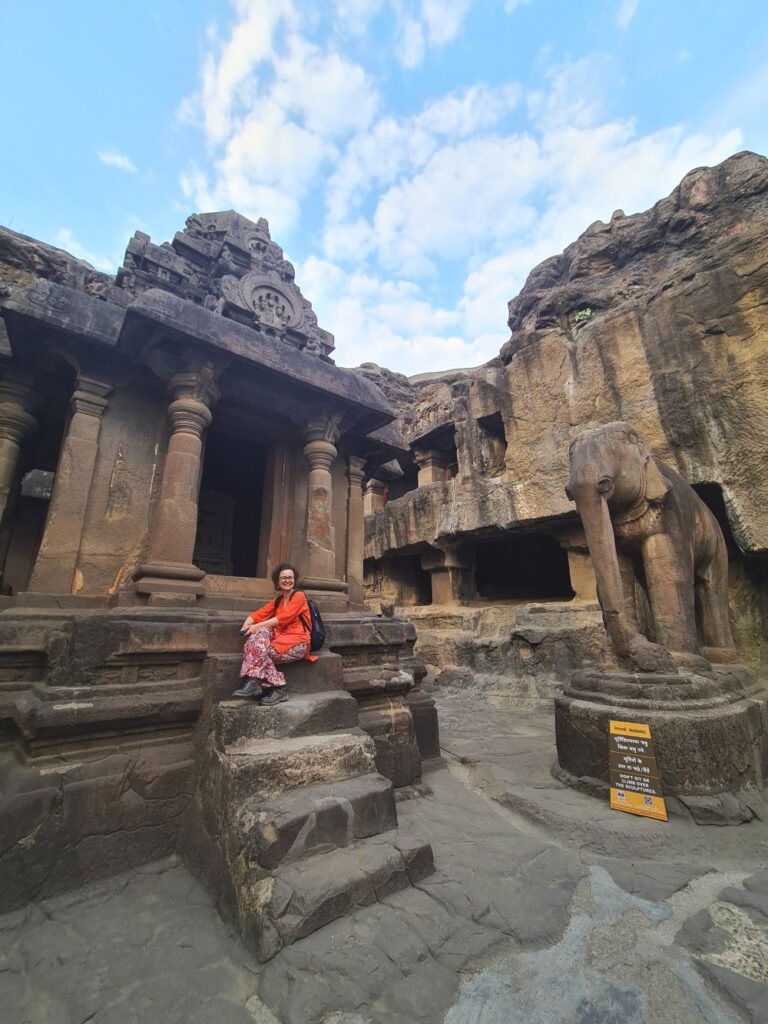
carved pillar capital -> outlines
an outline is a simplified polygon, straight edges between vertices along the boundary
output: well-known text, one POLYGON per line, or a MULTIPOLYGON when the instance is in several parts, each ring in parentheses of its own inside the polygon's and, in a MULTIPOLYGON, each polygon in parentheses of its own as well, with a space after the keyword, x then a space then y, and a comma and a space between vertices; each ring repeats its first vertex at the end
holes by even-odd
POLYGON ((221 395, 215 381, 216 370, 213 363, 208 361, 192 369, 184 370, 174 375, 169 382, 169 393, 174 400, 189 399, 197 401, 203 404, 210 410, 216 403, 221 395))
POLYGON ((19 374, 10 374, 0 381, 0 438, 9 440, 19 444, 26 436, 37 428, 38 424, 34 414, 42 402, 40 397, 32 388, 26 377, 19 374))
POLYGON ((212 421, 212 414, 208 406, 200 400, 190 397, 176 398, 169 406, 168 412, 174 434, 183 433, 190 434, 201 439, 203 434, 212 421))
POLYGON ((421 486, 441 481, 445 478, 445 470, 451 461, 448 453, 440 449, 430 448, 413 448, 413 459, 418 467, 418 485, 421 486))
POLYGON ((341 433, 343 414, 341 410, 328 409, 316 414, 306 423, 304 430, 304 437, 307 442, 324 441, 334 446, 341 433))
POLYGON ((76 382, 76 389, 73 393, 71 400, 71 406, 73 413, 82 413, 99 418, 103 416, 108 404, 107 399, 113 389, 111 385, 91 378, 80 376, 76 382))
POLYGON ((412 448, 413 458, 420 470, 429 467, 437 467, 444 470, 450 462, 449 454, 439 449, 412 448))
POLYGON ((364 470, 366 459, 358 456, 349 455, 347 458, 347 472, 350 488, 355 487, 361 491, 363 482, 364 470))
POLYGON ((309 463, 311 470, 325 470, 328 472, 338 453, 336 447, 330 442, 323 440, 311 440, 304 447, 303 452, 309 463))
POLYGON ((385 482, 375 478, 371 478, 364 484, 364 490, 365 514, 368 515, 385 507, 385 497, 387 486, 385 482))

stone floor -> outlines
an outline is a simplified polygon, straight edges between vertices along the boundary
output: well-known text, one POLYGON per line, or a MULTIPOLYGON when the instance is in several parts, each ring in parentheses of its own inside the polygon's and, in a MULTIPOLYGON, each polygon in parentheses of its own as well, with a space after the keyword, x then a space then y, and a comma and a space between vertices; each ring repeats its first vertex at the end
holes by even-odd
POLYGON ((491 700, 452 698, 440 709, 445 760, 426 769, 423 792, 399 803, 401 829, 432 841, 438 871, 426 880, 313 934, 259 968, 219 920, 205 893, 177 861, 163 862, 0 918, 0 1019, 5 1024, 240 1024, 433 1024, 727 1024, 768 1019, 768 825, 759 820, 732 828, 701 827, 678 815, 665 824, 608 811, 603 801, 565 788, 549 775, 554 752, 550 709, 494 707, 491 700))

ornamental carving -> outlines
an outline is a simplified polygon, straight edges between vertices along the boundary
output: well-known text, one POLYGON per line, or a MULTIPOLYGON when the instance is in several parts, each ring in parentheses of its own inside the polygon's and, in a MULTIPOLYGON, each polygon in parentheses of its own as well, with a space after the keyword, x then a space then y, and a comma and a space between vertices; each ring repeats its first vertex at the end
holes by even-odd
POLYGON ((254 222, 232 211, 211 214, 195 214, 188 218, 184 231, 177 233, 172 243, 156 246, 145 233, 137 232, 129 243, 123 266, 117 274, 118 288, 136 295, 149 288, 160 288, 267 335, 278 338, 307 353, 329 360, 334 346, 333 336, 319 327, 312 307, 296 285, 294 267, 284 256, 283 250, 270 237, 267 221, 263 219, 254 222))

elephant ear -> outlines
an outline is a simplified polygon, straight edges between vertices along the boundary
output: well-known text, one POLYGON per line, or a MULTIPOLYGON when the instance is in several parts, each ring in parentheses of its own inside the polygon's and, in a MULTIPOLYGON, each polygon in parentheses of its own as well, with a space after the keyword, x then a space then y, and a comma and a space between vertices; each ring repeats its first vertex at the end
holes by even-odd
POLYGON ((648 502, 655 503, 660 503, 664 500, 672 485, 661 472, 653 456, 649 456, 645 465, 645 497, 648 502))

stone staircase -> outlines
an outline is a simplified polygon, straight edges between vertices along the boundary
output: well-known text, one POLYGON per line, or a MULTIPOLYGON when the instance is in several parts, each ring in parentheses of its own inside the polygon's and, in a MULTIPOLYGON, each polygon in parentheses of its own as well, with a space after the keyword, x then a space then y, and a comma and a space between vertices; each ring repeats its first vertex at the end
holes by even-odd
POLYGON ((207 662, 210 721, 196 801, 196 825, 188 831, 186 845, 193 867, 207 879, 224 911, 262 963, 288 945, 355 909, 411 884, 434 870, 429 844, 399 834, 392 782, 376 772, 374 741, 358 727, 358 701, 342 688, 341 657, 325 651, 314 665, 306 662, 285 667, 291 699, 272 708, 261 708, 253 700, 228 700, 237 680, 239 656, 224 651, 207 662))

